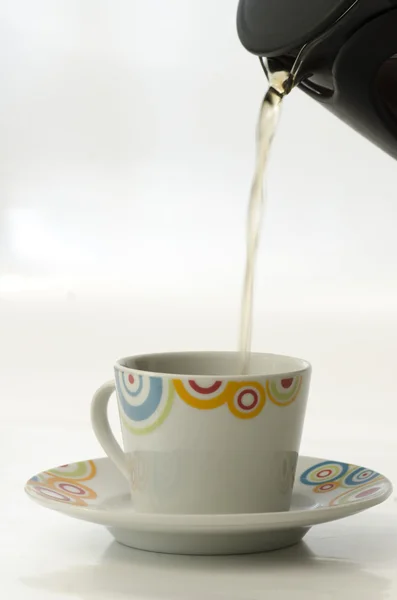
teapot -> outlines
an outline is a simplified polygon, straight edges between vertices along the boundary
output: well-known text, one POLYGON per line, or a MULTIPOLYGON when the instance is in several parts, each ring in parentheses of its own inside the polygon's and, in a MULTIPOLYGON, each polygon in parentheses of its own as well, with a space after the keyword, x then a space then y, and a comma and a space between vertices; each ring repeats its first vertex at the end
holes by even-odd
POLYGON ((281 71, 292 74, 285 89, 287 94, 295 85, 389 155, 397 159, 397 0, 239 0, 237 15, 237 30, 241 42, 248 51, 259 57, 267 75, 281 71))

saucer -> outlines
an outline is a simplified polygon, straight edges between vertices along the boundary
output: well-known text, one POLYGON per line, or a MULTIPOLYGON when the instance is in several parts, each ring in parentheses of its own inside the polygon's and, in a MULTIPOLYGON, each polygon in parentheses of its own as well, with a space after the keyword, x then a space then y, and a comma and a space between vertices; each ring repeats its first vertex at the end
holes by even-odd
POLYGON ((157 514, 136 512, 132 506, 128 484, 108 457, 64 465, 35 475, 26 483, 25 490, 32 499, 47 508, 59 511, 73 517, 106 526, 117 541, 125 545, 138 549, 165 553, 186 554, 238 554, 268 551, 290 546, 300 541, 313 525, 324 523, 352 515, 379 504, 388 498, 392 491, 392 483, 379 473, 361 466, 341 462, 301 456, 298 461, 291 508, 288 512, 240 514, 157 514))

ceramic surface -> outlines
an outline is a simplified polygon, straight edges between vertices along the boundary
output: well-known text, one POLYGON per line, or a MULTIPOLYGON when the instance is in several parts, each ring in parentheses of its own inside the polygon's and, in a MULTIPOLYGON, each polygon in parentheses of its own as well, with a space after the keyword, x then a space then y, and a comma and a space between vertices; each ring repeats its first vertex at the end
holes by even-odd
POLYGON ((289 509, 310 383, 311 367, 305 360, 278 355, 253 353, 247 375, 241 375, 240 355, 236 352, 182 352, 144 355, 120 359, 115 366, 115 380, 104 385, 94 396, 91 413, 93 428, 103 448, 129 482, 136 509, 140 512, 165 513, 231 513, 280 511, 289 509), (116 389, 123 439, 123 451, 118 445, 110 429, 107 417, 107 406, 110 396, 116 389))
POLYGON ((73 517, 105 525, 119 543, 140 549, 168 553, 193 554, 228 554, 257 552, 276 549, 294 544, 301 540, 311 526, 349 516, 381 503, 392 493, 392 486, 389 480, 378 472, 357 465, 308 457, 299 457, 291 510, 287 512, 255 514, 177 515, 138 513, 131 504, 127 482, 108 457, 66 465, 37 474, 28 481, 25 487, 27 494, 34 500, 45 507, 59 511, 73 517))

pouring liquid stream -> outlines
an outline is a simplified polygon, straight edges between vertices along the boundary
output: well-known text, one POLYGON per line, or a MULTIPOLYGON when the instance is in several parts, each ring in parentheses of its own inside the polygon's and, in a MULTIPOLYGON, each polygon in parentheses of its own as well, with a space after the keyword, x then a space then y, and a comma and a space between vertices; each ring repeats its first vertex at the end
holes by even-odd
POLYGON ((279 71, 269 75, 269 88, 262 102, 257 125, 256 140, 256 161, 253 179, 250 192, 247 220, 246 239, 246 261, 241 308, 239 348, 241 364, 240 368, 242 374, 247 374, 249 370, 251 347, 253 312, 253 301, 255 266, 261 227, 265 205, 263 186, 270 150, 278 122, 282 101, 286 91, 285 85, 291 75, 285 71, 279 71))
POLYGON ((264 209, 263 184, 272 142, 277 126, 283 97, 304 79, 308 61, 313 50, 330 36, 341 20, 357 6, 359 0, 354 0, 350 6, 331 27, 314 39, 304 45, 299 51, 289 71, 281 70, 272 72, 260 57, 260 61, 269 81, 269 88, 262 103, 257 124, 256 161, 249 199, 246 236, 247 242, 246 261, 241 308, 239 350, 241 364, 240 369, 242 374, 248 374, 250 365, 253 311, 253 296, 255 267, 260 231, 264 209))

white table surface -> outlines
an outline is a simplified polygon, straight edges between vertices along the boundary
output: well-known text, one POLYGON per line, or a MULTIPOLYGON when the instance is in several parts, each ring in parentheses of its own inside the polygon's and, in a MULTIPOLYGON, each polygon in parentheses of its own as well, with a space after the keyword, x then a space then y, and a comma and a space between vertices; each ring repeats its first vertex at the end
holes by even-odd
MULTIPOLYGON (((103 527, 71 519, 33 504, 23 493, 24 482, 37 471, 68 462, 96 457, 102 453, 89 427, 89 400, 94 389, 111 375, 112 358, 121 355, 132 337, 122 327, 125 311, 133 296, 116 301, 105 298, 95 307, 86 296, 78 294, 71 303, 70 297, 42 295, 39 302, 25 295, 4 298, 2 329, 10 345, 2 357, 3 371, 2 419, 0 425, 1 464, 0 499, 1 528, 0 563, 2 597, 8 599, 105 599, 109 598, 210 600, 309 599, 317 600, 329 598, 371 600, 395 599, 397 595, 397 493, 382 505, 354 517, 313 528, 300 546, 268 554, 239 557, 177 557, 140 552, 118 545, 103 527), (36 342, 37 352, 29 352, 36 342)), ((352 312, 334 314, 331 321, 313 313, 299 316, 280 312, 267 319, 268 337, 275 350, 283 344, 282 333, 293 321, 306 330, 306 336, 300 336, 294 352, 312 360, 314 367, 312 389, 302 445, 302 453, 321 457, 350 461, 379 470, 397 484, 395 424, 395 360, 392 351, 397 330, 393 319, 375 313, 358 316, 352 312), (363 344, 363 325, 366 335, 372 343, 363 344)), ((137 331, 131 350, 154 348, 156 333, 137 331)), ((187 332, 182 327, 170 346, 182 346, 187 332)), ((171 322, 177 311, 167 307, 171 322)), ((110 418, 118 424, 113 410, 110 418)))

